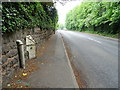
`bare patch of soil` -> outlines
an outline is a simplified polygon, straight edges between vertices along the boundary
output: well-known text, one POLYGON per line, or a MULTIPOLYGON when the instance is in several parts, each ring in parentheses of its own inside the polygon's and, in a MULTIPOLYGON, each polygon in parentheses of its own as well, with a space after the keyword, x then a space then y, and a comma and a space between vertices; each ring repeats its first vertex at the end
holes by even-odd
POLYGON ((30 75, 36 71, 38 70, 36 69, 39 69, 38 63, 39 64, 38 60, 34 59, 30 60, 28 60, 26 64, 26 68, 24 69, 18 69, 11 80, 7 85, 7 86, 3 88, 31 88, 30 84, 27 82, 26 83, 27 77, 28 79, 30 75))

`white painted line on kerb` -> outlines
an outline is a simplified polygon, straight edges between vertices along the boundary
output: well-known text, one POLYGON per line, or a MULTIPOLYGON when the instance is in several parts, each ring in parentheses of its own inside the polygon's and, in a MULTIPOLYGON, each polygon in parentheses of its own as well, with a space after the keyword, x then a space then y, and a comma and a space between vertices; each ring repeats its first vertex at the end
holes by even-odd
POLYGON ((88 38, 88 39, 96 42, 100 44, 101 44, 101 42, 97 40, 90 38, 88 38))

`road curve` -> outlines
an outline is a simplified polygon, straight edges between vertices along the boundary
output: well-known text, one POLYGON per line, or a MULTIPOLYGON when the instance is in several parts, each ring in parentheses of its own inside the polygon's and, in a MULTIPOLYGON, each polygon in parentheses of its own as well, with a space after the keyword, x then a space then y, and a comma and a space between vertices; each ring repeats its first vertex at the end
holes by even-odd
POLYGON ((83 33, 74 31, 70 31, 58 30, 57 32, 61 33, 65 42, 66 42, 69 47, 70 50, 72 54, 73 60, 75 64, 77 69, 81 72, 82 76, 87 83, 87 87, 90 88, 118 88, 118 40, 111 40, 101 36, 90 34, 83 33))

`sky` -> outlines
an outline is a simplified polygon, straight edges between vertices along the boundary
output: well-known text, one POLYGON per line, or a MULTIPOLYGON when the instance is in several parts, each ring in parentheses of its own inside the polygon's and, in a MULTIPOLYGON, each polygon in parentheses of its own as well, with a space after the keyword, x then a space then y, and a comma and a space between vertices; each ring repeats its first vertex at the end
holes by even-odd
POLYGON ((68 12, 78 5, 81 5, 79 4, 83 1, 81 0, 73 0, 75 1, 70 0, 72 1, 68 1, 65 3, 64 1, 65 5, 62 5, 62 4, 58 2, 59 3, 55 3, 57 4, 55 5, 58 12, 58 16, 59 18, 58 23, 63 24, 65 23, 66 15, 68 12))

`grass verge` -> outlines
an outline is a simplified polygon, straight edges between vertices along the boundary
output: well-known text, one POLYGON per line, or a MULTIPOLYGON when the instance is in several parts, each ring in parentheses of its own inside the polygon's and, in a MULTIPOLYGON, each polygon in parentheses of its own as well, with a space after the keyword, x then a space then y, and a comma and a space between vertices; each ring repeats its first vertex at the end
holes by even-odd
POLYGON ((118 38, 118 37, 120 34, 113 34, 103 33, 92 31, 79 31, 82 32, 94 34, 97 34, 98 35, 110 37, 114 38, 118 38))

